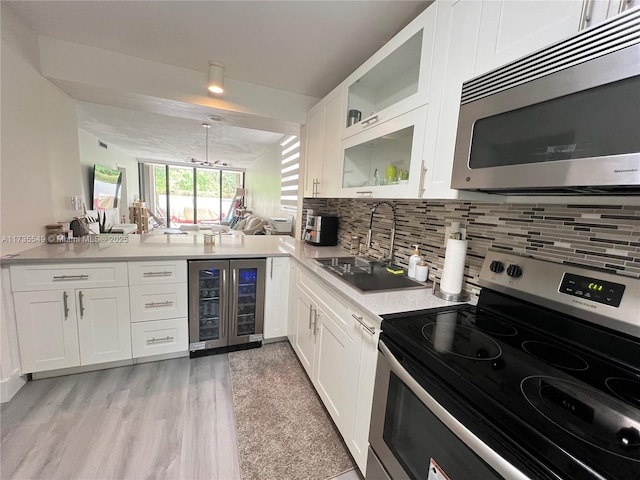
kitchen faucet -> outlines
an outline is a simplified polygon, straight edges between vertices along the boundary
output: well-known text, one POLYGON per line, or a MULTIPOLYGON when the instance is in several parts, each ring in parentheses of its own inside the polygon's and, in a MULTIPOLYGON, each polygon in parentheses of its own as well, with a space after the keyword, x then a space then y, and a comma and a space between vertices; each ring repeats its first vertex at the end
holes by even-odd
POLYGON ((387 263, 387 266, 391 266, 394 256, 393 252, 394 248, 395 233, 396 223, 396 211, 394 206, 390 203, 385 201, 381 201, 373 205, 371 212, 369 227, 366 246, 369 248, 372 246, 372 227, 374 215, 377 210, 379 206, 384 205, 388 206, 392 211, 392 220, 390 236, 389 257, 381 259, 381 263, 387 263))

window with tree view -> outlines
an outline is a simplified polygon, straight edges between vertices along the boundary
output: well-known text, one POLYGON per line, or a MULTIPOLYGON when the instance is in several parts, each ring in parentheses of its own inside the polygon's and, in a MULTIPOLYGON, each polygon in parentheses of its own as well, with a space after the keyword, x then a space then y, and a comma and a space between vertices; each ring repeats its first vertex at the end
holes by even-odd
POLYGON ((151 164, 141 164, 140 170, 141 186, 141 196, 146 200, 152 216, 159 227, 177 228, 182 224, 216 223, 233 214, 233 209, 238 205, 232 205, 237 188, 242 188, 244 183, 244 172, 206 168, 151 164))

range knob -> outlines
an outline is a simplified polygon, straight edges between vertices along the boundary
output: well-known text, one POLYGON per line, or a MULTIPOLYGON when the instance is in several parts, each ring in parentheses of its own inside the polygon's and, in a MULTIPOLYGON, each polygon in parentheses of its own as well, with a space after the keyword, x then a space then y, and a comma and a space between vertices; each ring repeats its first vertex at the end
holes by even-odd
POLYGON ((503 263, 499 261, 495 260, 493 261, 492 261, 489 267, 490 271, 496 273, 501 273, 504 271, 505 267, 503 263))
POLYGON ((516 278, 521 276, 522 274, 522 268, 517 265, 512 264, 507 267, 507 274, 508 276, 516 278))

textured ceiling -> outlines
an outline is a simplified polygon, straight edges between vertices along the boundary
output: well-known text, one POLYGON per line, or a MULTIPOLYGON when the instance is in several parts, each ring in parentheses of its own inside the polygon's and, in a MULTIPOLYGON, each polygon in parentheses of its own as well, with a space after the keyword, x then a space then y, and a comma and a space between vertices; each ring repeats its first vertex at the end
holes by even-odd
MULTIPOLYGON (((206 133, 201 121, 187 118, 174 117, 84 102, 77 102, 78 126, 108 144, 113 144, 139 159, 157 160, 179 162, 194 158, 199 161, 206 161, 206 133)), ((208 133, 209 148, 208 159, 210 163, 217 161, 226 163, 237 168, 246 168, 257 158, 281 140, 284 134, 230 126, 223 123, 206 122, 212 125, 208 133)))

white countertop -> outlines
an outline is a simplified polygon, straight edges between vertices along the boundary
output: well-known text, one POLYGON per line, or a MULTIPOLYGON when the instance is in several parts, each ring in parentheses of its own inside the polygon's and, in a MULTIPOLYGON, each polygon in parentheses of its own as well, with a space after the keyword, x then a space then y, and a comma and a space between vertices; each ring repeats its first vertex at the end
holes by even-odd
POLYGON ((204 245, 204 235, 105 235, 91 242, 56 244, 47 244, 0 258, 2 266, 25 264, 42 264, 83 262, 141 261, 163 259, 198 260, 229 258, 248 258, 282 256, 290 256, 306 269, 315 273, 324 285, 341 298, 374 316, 392 313, 441 307, 456 304, 434 296, 430 288, 364 294, 345 283, 312 259, 317 258, 350 255, 348 251, 340 247, 318 247, 299 242, 288 236, 247 236, 215 235, 216 246, 204 245))

